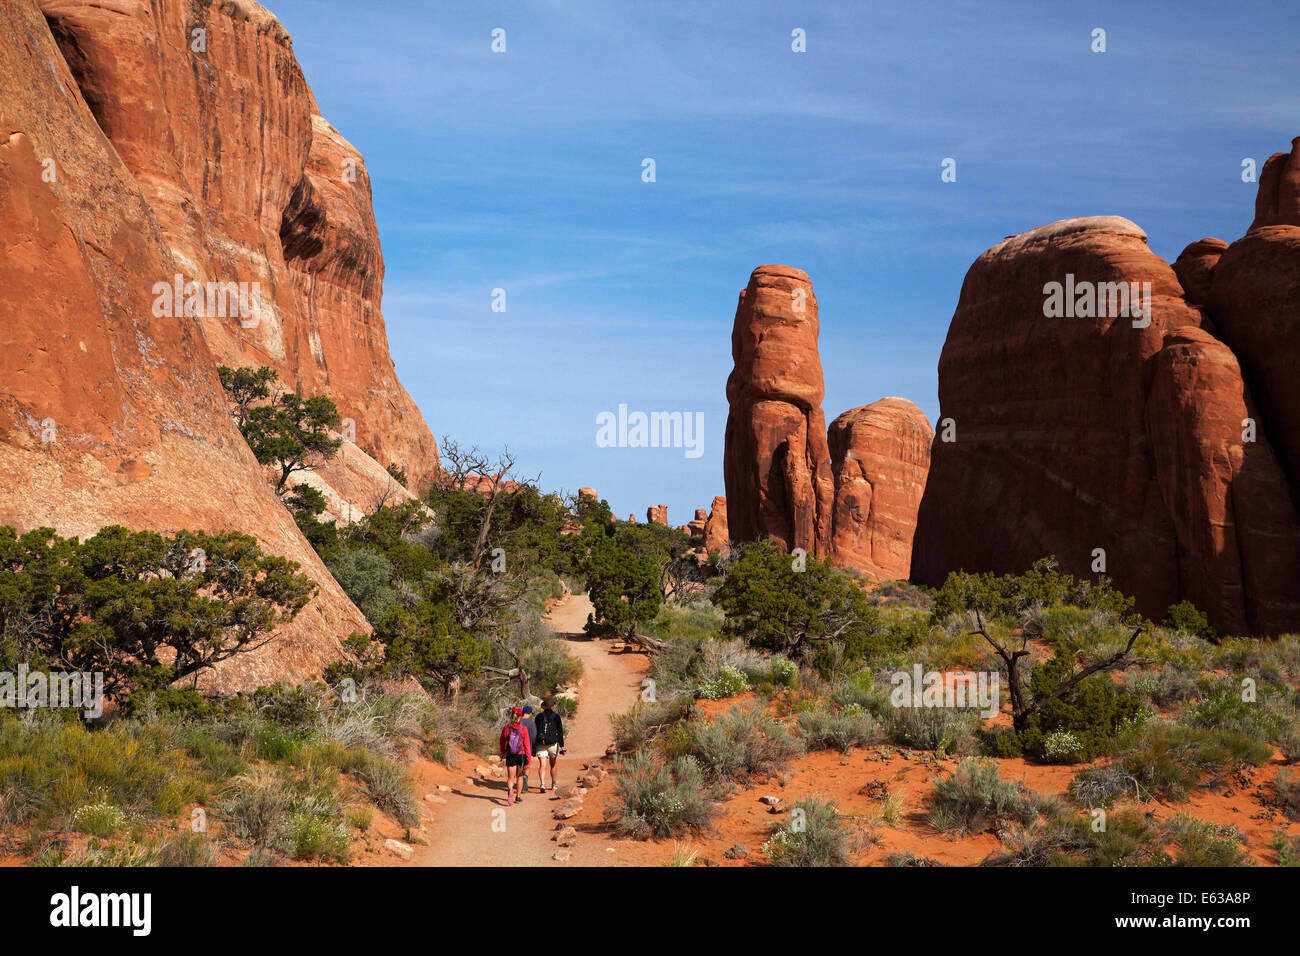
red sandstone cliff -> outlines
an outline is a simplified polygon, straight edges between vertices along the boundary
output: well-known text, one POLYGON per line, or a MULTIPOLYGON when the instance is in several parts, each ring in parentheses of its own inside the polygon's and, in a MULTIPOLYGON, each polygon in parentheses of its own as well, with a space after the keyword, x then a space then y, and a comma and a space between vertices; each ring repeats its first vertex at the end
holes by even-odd
POLYGON ((266 550, 298 560, 322 591, 268 647, 224 664, 218 683, 230 689, 312 674, 342 655, 339 639, 367 625, 300 534, 226 414, 216 364, 272 364, 287 384, 304 394, 329 393, 356 427, 357 442, 318 476, 344 500, 360 504, 387 480, 383 465, 397 462, 415 479, 432 474, 438 455, 426 425, 394 376, 379 308, 382 265, 363 163, 319 116, 283 29, 265 9, 252 2, 8 0, 0 8, 0 221, 6 225, 0 255, 0 308, 6 316, 0 360, 0 521, 24 528, 47 525, 85 536, 112 522, 138 528, 238 530, 254 534, 266 550), (180 273, 187 280, 259 283, 262 298, 255 318, 196 316, 161 309, 155 287, 180 273), (185 40, 199 26, 206 30, 206 53, 192 53, 185 40), (344 159, 356 159, 357 182, 343 178, 344 159))
POLYGON ((395 375, 380 309, 383 262, 371 204, 370 180, 361 156, 318 112, 314 97, 293 54, 292 41, 274 16, 252 0, 182 2, 175 0, 40 0, 40 5, 96 121, 139 184, 185 281, 258 283, 261 304, 255 319, 200 315, 203 333, 218 364, 271 365, 288 387, 304 395, 328 393, 355 427, 355 443, 383 465, 398 464, 416 486, 428 480, 438 466, 437 448, 426 424, 395 375), (198 51, 195 30, 204 30, 198 51))
POLYGON ((1186 598, 1208 613, 1215 625, 1236 633, 1272 633, 1300 628, 1300 522, 1297 511, 1300 405, 1284 382, 1300 357, 1300 318, 1293 305, 1300 239, 1286 185, 1293 180, 1286 159, 1273 158, 1265 169, 1255 227, 1231 248, 1212 238, 1191 244, 1172 268, 1148 249, 1144 232, 1127 220, 1108 216, 1066 220, 1009 238, 978 257, 966 277, 939 364, 941 417, 915 537, 913 577, 937 585, 951 570, 1020 572, 1042 556, 1054 553, 1064 570, 1091 577, 1100 554, 1117 588, 1136 597, 1139 610, 1159 620, 1168 606, 1186 598), (1100 312, 1100 301, 1070 317, 1044 315, 1048 284, 1068 281, 1078 288, 1104 282, 1151 283, 1150 320, 1100 312), (1247 419, 1259 426, 1248 440, 1247 419))

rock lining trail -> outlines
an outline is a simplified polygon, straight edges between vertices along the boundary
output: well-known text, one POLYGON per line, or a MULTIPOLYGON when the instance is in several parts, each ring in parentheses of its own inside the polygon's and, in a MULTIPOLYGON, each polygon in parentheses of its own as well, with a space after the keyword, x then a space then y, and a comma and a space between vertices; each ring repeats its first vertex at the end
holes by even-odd
MULTIPOLYGON (((442 795, 447 802, 434 807, 434 820, 427 824, 429 847, 416 847, 414 864, 425 866, 522 866, 615 865, 625 863, 602 823, 603 801, 609 784, 587 794, 580 812, 564 822, 553 819, 553 812, 564 803, 552 793, 541 794, 535 789, 513 806, 505 806, 505 779, 474 774, 470 783, 464 776, 442 795), (557 825, 575 826, 577 834, 571 847, 561 848, 554 839, 557 825), (555 855, 569 853, 568 860, 556 861, 555 855)), ((647 663, 643 654, 610 652, 610 643, 588 639, 581 629, 593 607, 585 594, 569 594, 549 612, 547 623, 556 634, 566 639, 570 650, 583 664, 577 716, 565 722, 567 754, 558 759, 560 788, 574 784, 584 766, 602 757, 613 740, 609 715, 629 709, 640 696, 640 685, 647 663)), ((467 771, 488 761, 468 754, 462 763, 467 771)), ((530 785, 538 784, 535 760, 530 775, 530 785)))

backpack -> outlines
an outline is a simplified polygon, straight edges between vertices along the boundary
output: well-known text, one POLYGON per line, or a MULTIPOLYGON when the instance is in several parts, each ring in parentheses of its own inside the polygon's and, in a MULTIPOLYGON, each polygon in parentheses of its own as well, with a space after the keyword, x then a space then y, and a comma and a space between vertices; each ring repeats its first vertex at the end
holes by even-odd
POLYGON ((538 738, 541 743, 549 745, 558 742, 559 737, 557 723, 558 717, 555 713, 543 710, 537 717, 536 721, 538 729, 538 738))
POLYGON ((522 738, 524 730, 522 726, 518 727, 510 726, 507 741, 507 752, 512 755, 523 753, 523 742, 522 738))

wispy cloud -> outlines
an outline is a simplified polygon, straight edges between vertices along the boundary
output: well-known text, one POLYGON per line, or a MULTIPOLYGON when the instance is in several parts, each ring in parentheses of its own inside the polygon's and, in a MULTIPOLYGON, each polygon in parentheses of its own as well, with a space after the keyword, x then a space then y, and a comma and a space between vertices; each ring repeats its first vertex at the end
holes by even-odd
POLYGON ((1006 235, 1072 215, 1115 213, 1137 220, 1166 258, 1203 234, 1235 239, 1249 222, 1254 187, 1239 181, 1239 160, 1286 148, 1295 129, 1293 68, 1298 10, 1282 3, 1196 1, 1143 6, 1108 0, 1081 8, 1039 3, 924 2, 904 4, 565 0, 391 1, 361 8, 351 0, 274 0, 326 116, 367 156, 386 261, 385 314, 399 372, 437 432, 515 446, 556 485, 596 484, 622 514, 665 500, 681 518, 722 491, 721 454, 732 311, 753 266, 783 260, 812 274, 820 303, 828 417, 886 394, 906 394, 935 414, 937 358, 965 271, 974 257, 1006 235), (590 413, 623 400, 705 410, 712 438, 701 463, 645 458, 632 463, 593 446, 590 413), (507 29, 507 54, 489 51, 492 28, 507 29), (491 289, 507 289, 508 312, 490 312, 491 289), (1107 53, 1089 51, 1092 28, 1107 29, 1107 53), (958 182, 940 182, 939 162, 957 160, 958 182), (789 49, 794 27, 807 30, 807 53, 789 49), (656 159, 657 182, 640 181, 644 157, 656 159))

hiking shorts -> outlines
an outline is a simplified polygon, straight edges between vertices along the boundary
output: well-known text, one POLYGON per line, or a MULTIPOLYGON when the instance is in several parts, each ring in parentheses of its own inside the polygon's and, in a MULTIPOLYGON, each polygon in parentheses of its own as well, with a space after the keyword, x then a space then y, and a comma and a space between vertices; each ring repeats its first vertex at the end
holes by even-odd
POLYGON ((534 755, 538 757, 546 757, 552 760, 558 758, 560 748, 558 743, 548 745, 540 743, 534 755))
POLYGON ((508 754, 505 759, 505 765, 508 767, 521 767, 525 765, 525 754, 508 754))

